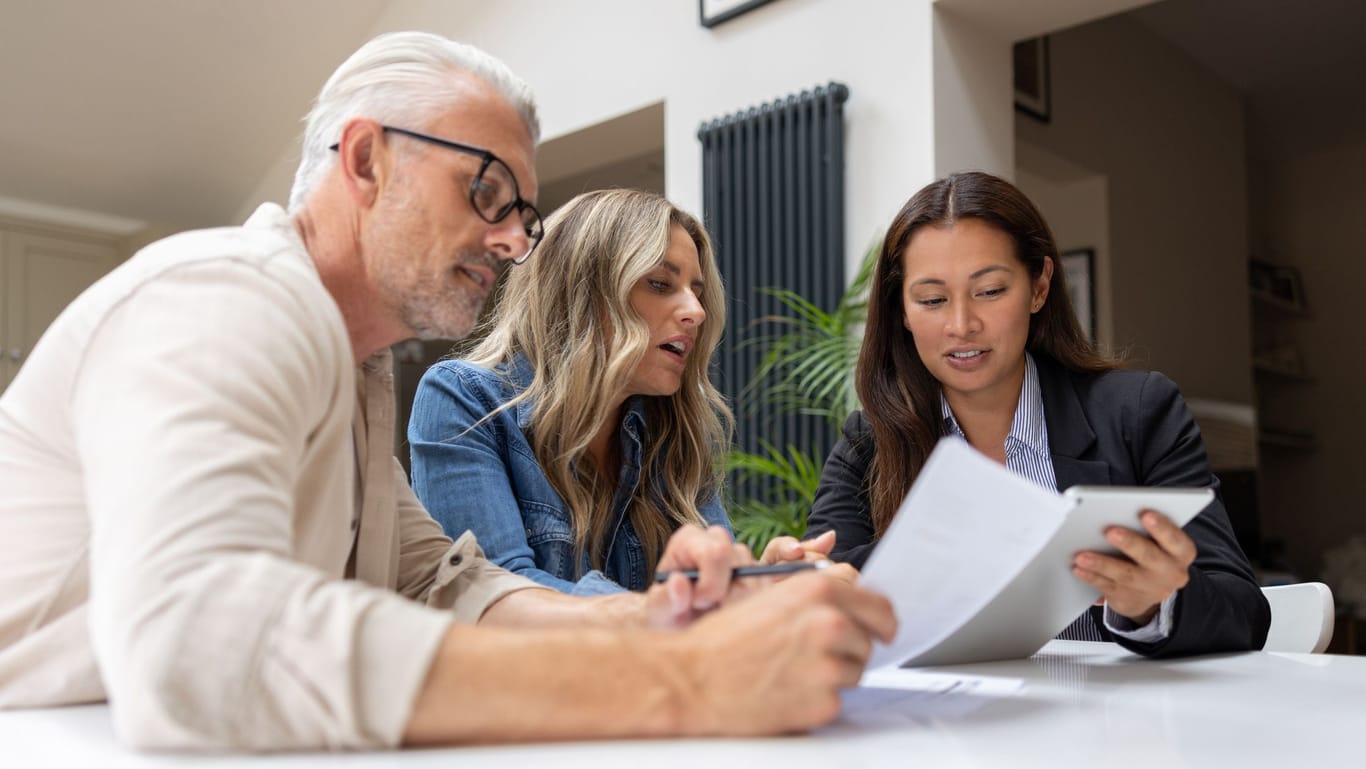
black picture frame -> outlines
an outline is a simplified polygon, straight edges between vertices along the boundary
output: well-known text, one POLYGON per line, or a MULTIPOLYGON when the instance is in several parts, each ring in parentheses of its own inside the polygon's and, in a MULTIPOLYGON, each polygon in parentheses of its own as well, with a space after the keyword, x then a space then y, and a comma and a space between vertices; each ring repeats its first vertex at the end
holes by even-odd
POLYGON ((1051 121, 1051 85, 1049 36, 1042 36, 1015 43, 1013 47, 1014 108, 1046 124, 1051 121))
POLYGON ((699 23, 706 28, 710 28, 773 1, 771 0, 699 0, 699 23))
POLYGON ((1060 256, 1058 268, 1062 269, 1067 287, 1067 293, 1080 326, 1093 343, 1097 338, 1097 315, 1095 281, 1095 253, 1093 248, 1080 248, 1064 251, 1060 256))
POLYGON ((1288 310, 1303 312, 1308 310, 1301 274, 1297 268, 1289 265, 1272 263, 1254 259, 1249 261, 1249 286, 1255 298, 1288 310))

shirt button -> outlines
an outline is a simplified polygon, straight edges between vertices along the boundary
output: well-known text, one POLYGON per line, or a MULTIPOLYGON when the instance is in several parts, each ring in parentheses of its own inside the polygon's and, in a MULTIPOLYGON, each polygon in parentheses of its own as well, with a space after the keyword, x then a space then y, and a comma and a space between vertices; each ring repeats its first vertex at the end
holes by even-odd
POLYGON ((449 561, 450 565, 457 566, 463 562, 463 556, 458 553, 450 556, 449 561))

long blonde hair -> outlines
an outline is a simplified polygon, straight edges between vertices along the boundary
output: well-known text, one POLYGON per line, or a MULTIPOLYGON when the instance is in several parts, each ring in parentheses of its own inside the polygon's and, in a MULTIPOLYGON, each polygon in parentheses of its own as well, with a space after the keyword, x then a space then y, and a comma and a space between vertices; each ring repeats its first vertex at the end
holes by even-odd
POLYGON ((730 443, 733 415, 708 378, 709 361, 723 331, 725 311, 723 288, 708 236, 701 224, 657 194, 621 189, 584 193, 564 205, 547 221, 545 238, 528 263, 512 268, 499 302, 485 324, 487 335, 466 359, 494 371, 522 353, 534 372, 529 387, 502 408, 529 400, 534 404, 528 432, 536 456, 550 483, 569 508, 579 553, 587 552, 592 568, 603 568, 616 473, 595 467, 587 451, 592 439, 614 414, 612 406, 650 347, 651 331, 629 306, 631 289, 664 259, 674 224, 686 231, 697 248, 704 287, 698 300, 707 314, 685 367, 680 388, 673 396, 645 398, 648 430, 640 477, 627 512, 645 551, 648 569, 652 572, 670 534, 681 524, 703 523, 698 507, 720 491, 721 456, 730 443))

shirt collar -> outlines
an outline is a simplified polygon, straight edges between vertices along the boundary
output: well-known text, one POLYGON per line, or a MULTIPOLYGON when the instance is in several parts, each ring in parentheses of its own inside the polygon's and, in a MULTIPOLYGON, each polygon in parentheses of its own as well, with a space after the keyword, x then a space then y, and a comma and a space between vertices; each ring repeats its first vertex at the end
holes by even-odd
POLYGON ((300 255, 300 261, 305 262, 314 274, 318 274, 317 267, 308 251, 300 233, 289 213, 276 203, 262 203, 247 219, 243 225, 243 229, 271 231, 287 240, 293 248, 287 253, 300 255))
MULTIPOLYGON (((1025 352, 1026 368, 1022 384, 1022 388, 1005 446, 1008 456, 1022 448, 1045 456, 1049 454, 1045 418, 1037 368, 1032 356, 1025 352)), ((945 426, 949 433, 966 438, 941 390, 941 411, 945 426)))

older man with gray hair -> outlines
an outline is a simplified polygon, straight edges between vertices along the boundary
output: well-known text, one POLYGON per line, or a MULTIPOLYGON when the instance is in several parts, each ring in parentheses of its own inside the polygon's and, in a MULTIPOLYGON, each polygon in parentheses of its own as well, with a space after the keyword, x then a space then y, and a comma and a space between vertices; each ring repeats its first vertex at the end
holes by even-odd
POLYGON ((49 329, 0 401, 0 707, 31 707, 108 700, 120 738, 138 747, 261 750, 676 734, 768 734, 808 728, 835 717, 839 688, 857 682, 874 637, 889 638, 896 625, 887 601, 846 581, 812 573, 738 595, 729 569, 744 558, 722 530, 682 529, 670 541, 660 567, 700 569, 696 584, 679 576, 647 593, 580 600, 541 589, 486 562, 472 534, 449 541, 413 496, 390 452, 394 404, 388 346, 407 337, 458 338, 468 333, 501 268, 531 256, 541 236, 533 161, 539 129, 529 89, 492 56, 434 35, 396 32, 368 42, 332 74, 310 115, 289 211, 266 203, 242 226, 186 233, 150 245, 80 296, 49 329))

